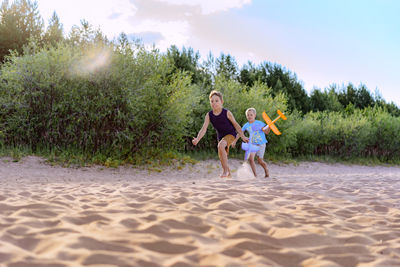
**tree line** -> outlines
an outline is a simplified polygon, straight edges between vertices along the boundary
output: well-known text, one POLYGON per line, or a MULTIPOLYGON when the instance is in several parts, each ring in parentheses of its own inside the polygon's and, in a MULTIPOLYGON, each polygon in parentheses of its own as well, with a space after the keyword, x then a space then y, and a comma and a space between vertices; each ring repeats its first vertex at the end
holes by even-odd
MULTIPOLYGON (((278 126, 284 134, 279 137, 271 135, 268 153, 291 156, 318 155, 329 155, 343 157, 375 157, 387 162, 400 157, 400 109, 393 103, 388 103, 377 94, 373 95, 365 85, 331 85, 324 90, 314 89, 309 96, 295 74, 278 64, 265 61, 257 66, 250 61, 240 68, 232 55, 224 54, 215 57, 210 53, 205 61, 193 48, 171 46, 164 54, 155 48, 149 50, 138 40, 131 40, 123 33, 115 40, 108 40, 100 29, 96 29, 84 20, 65 35, 62 24, 54 12, 46 29, 39 13, 37 3, 26 0, 18 0, 11 3, 4 1, 0 9, 0 143, 1 147, 24 145, 34 150, 41 149, 59 150, 78 149, 89 155, 104 158, 114 157, 128 161, 145 151, 160 150, 186 151, 193 150, 190 140, 201 127, 205 113, 210 109, 207 96, 212 89, 224 92, 226 107, 233 112, 239 123, 246 122, 244 111, 249 107, 255 107, 260 113, 264 110, 273 115, 277 109, 284 110, 289 119, 278 126)), ((216 147, 216 139, 214 131, 209 131, 197 149, 206 150, 216 147)))

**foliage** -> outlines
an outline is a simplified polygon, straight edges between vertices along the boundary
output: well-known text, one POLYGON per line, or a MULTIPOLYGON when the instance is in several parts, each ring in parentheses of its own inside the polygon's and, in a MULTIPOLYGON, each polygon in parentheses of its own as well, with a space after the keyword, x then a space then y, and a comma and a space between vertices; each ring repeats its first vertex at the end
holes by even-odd
POLYGON ((338 111, 343 110, 343 107, 339 100, 337 93, 332 89, 323 91, 323 92, 317 89, 314 89, 311 94, 310 99, 311 110, 315 112, 318 111, 338 111))
POLYGON ((238 76, 238 66, 235 59, 230 54, 226 55, 223 53, 221 53, 220 57, 215 60, 215 63, 216 75, 224 77, 226 79, 230 79, 237 80, 238 76))
POLYGON ((296 125, 296 137, 297 141, 294 146, 290 146, 289 148, 293 156, 316 155, 326 155, 344 158, 361 157, 369 157, 378 158, 384 162, 388 162, 392 159, 398 159, 400 154, 400 142, 398 141, 400 137, 400 118, 394 117, 380 108, 372 107, 364 110, 355 109, 351 114, 340 112, 319 112, 307 114, 301 122, 296 125))
POLYGON ((10 51, 14 50, 21 53, 24 45, 28 43, 30 39, 39 39, 43 30, 43 21, 39 14, 37 3, 26 0, 16 0, 10 5, 8 0, 6 0, 1 3, 0 10, 0 62, 3 62, 6 56, 9 55, 10 51))
POLYGON ((211 75, 203 65, 199 63, 200 57, 199 52, 195 52, 192 48, 185 49, 187 48, 183 47, 181 52, 176 46, 172 45, 167 51, 167 57, 171 59, 174 67, 174 72, 185 71, 191 75, 191 81, 193 84, 197 84, 201 86, 211 86, 212 81, 211 80, 211 75))
POLYGON ((141 47, 121 49, 100 43, 81 47, 67 44, 42 49, 32 54, 27 53, 23 56, 12 55, 8 62, 3 65, 0 77, 1 108, 0 119, 4 145, 28 145, 35 150, 39 147, 47 146, 61 148, 73 147, 82 149, 85 153, 94 154, 99 152, 109 155, 126 156, 134 152, 151 147, 162 147, 166 149, 177 149, 183 145, 186 132, 185 123, 189 118, 189 112, 197 99, 190 82, 190 77, 181 72, 170 77, 171 64, 166 57, 155 51, 147 51, 141 47))
POLYGON ((76 25, 73 26, 69 35, 67 39, 67 41, 71 44, 75 46, 82 46, 95 44, 100 43, 109 43, 107 38, 106 37, 101 31, 99 28, 95 29, 89 22, 85 20, 81 20, 81 24, 80 26, 76 25))
POLYGON ((366 86, 362 84, 357 88, 352 84, 350 82, 347 86, 343 85, 340 87, 334 84, 329 86, 330 87, 322 91, 316 88, 311 94, 310 98, 312 111, 339 111, 352 112, 356 109, 361 110, 372 107, 381 107, 383 108, 392 115, 397 117, 400 116, 400 108, 393 103, 386 103, 380 96, 377 91, 374 95, 370 93, 366 86))
POLYGON ((43 35, 42 42, 46 45, 50 45, 54 46, 63 41, 64 41, 63 28, 63 27, 55 11, 49 21, 49 24, 46 30, 43 35))
POLYGON ((297 76, 281 66, 277 64, 273 64, 268 62, 265 62, 256 67, 251 63, 244 66, 240 73, 239 80, 242 83, 250 86, 257 81, 260 81, 264 83, 272 89, 271 93, 274 96, 280 93, 284 93, 287 98, 287 104, 290 111, 298 110, 306 114, 310 109, 309 99, 301 83, 297 80, 297 76))
POLYGON ((338 93, 338 99, 341 104, 345 107, 351 103, 352 104, 357 108, 361 108, 360 109, 373 106, 375 103, 373 96, 370 93, 366 87, 366 86, 361 84, 359 88, 355 88, 350 82, 346 87, 342 88, 338 93))

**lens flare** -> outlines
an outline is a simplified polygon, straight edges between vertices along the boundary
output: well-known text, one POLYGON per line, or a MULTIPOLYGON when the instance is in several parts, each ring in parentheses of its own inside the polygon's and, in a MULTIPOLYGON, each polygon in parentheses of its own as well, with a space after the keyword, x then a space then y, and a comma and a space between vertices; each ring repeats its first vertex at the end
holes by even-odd
POLYGON ((109 66, 111 61, 111 53, 109 49, 105 48, 92 48, 85 53, 83 57, 74 64, 71 69, 71 73, 75 75, 83 76, 85 75, 92 74, 100 70, 103 70, 109 66))

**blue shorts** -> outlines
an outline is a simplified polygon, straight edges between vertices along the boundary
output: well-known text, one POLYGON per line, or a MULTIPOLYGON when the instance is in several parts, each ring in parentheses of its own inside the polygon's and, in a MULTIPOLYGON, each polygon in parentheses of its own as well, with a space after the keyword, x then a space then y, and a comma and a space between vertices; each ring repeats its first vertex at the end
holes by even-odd
POLYGON ((256 146, 260 147, 258 148, 260 149, 256 152, 250 153, 253 154, 254 154, 260 158, 263 159, 264 157, 266 146, 266 144, 261 144, 256 146))

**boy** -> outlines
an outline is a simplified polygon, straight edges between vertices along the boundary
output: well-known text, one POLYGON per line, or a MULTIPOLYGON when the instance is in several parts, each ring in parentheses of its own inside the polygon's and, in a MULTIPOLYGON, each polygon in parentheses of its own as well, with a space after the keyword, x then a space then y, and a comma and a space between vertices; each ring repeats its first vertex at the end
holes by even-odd
POLYGON ((222 178, 231 178, 231 173, 228 164, 228 158, 229 148, 234 140, 240 136, 244 142, 248 142, 249 139, 245 136, 240 126, 236 121, 232 113, 228 110, 223 107, 223 96, 220 92, 213 90, 209 96, 210 103, 212 110, 206 114, 203 125, 198 134, 192 141, 193 145, 197 145, 197 144, 205 134, 208 127, 210 121, 217 132, 218 144, 218 153, 221 163, 223 170, 222 174, 219 176, 222 178), (238 132, 239 136, 236 137, 238 132))
MULTIPOLYGON (((256 116, 256 108, 248 108, 246 111, 246 117, 248 121, 242 128, 242 131, 247 131, 250 133, 252 133, 250 143, 254 144, 259 146, 259 150, 256 152, 250 154, 249 158, 249 162, 252 170, 255 177, 257 176, 256 171, 256 167, 254 159, 257 154, 258 159, 258 163, 262 166, 265 172, 265 177, 269 177, 269 172, 266 164, 263 159, 265 151, 267 140, 265 134, 268 134, 270 132, 270 128, 263 129, 266 125, 263 121, 255 120, 256 116)), ((235 146, 238 139, 237 137, 232 143, 232 147, 236 147, 235 146)))

